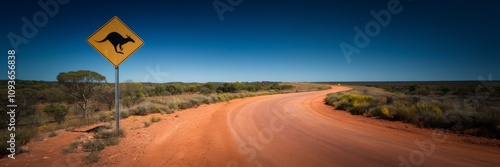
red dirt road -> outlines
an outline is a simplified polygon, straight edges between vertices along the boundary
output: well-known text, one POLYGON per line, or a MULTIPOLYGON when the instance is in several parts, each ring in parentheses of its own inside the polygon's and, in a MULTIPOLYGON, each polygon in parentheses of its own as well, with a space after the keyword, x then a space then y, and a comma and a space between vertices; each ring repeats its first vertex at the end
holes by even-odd
MULTIPOLYGON (((126 128, 126 137, 116 146, 107 147, 101 153, 101 161, 90 166, 421 166, 498 166, 500 162, 500 142, 496 140, 462 136, 419 128, 399 122, 391 122, 358 116, 353 116, 343 111, 336 111, 322 103, 326 93, 348 90, 346 87, 334 86, 331 90, 255 97, 235 100, 229 102, 201 106, 197 108, 181 111, 171 115, 157 115, 163 120, 146 128, 141 123, 151 117, 130 117, 121 122, 121 127, 126 128)), ((84 165, 82 158, 86 153, 78 153, 62 154, 61 149, 81 133, 61 131, 58 136, 42 141, 36 141, 29 144, 32 152, 17 155, 15 161, 7 158, 0 159, 0 166, 79 166, 84 165)))

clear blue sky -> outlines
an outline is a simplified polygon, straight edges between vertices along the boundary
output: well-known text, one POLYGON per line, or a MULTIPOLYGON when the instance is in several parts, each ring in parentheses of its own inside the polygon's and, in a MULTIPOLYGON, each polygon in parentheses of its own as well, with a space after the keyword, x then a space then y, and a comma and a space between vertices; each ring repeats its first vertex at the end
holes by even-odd
MULTIPOLYGON (((65 4, 59 4, 59 11, 53 17, 49 16, 46 26, 40 27, 34 37, 26 38, 28 43, 17 46, 17 79, 55 81, 58 73, 77 70, 93 70, 106 76, 109 83, 114 81, 114 67, 86 42, 86 38, 114 16, 117 16, 145 41, 144 45, 120 66, 120 80, 160 82, 261 81, 416 81, 439 80, 476 80, 478 76, 492 75, 495 80, 500 79, 500 3, 494 0, 480 1, 459 1, 403 0, 399 1, 402 8, 400 14, 392 14, 388 26, 380 28, 380 33, 370 39, 370 43, 357 54, 353 54, 349 63, 338 44, 344 42, 354 46, 355 26, 365 31, 365 25, 374 19, 370 11, 387 10, 388 0, 244 0, 231 11, 224 12, 222 22, 213 5, 213 0, 120 1, 72 0, 65 4)), ((37 1, 19 0, 1 1, 0 50, 7 57, 7 50, 13 48, 7 34, 12 33, 22 36, 23 16, 33 23, 33 16, 44 11, 37 1)), ((59 2, 56 0, 39 0, 43 2, 59 2)), ((224 4, 230 5, 227 0, 218 0, 224 4)), ((6 79, 6 73, 0 79, 6 79)))

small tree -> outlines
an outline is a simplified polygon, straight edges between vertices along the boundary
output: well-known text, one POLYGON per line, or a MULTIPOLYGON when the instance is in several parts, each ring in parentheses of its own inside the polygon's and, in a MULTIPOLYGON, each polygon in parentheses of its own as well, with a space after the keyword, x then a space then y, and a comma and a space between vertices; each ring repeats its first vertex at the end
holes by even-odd
POLYGON ((80 107, 84 112, 84 116, 86 117, 90 114, 88 108, 87 110, 87 105, 89 101, 95 93, 95 87, 101 83, 106 82, 106 78, 100 74, 96 72, 87 70, 78 70, 80 71, 61 72, 57 77, 58 82, 66 87, 65 91, 72 97, 71 101, 75 101, 80 107))
POLYGON ((58 124, 60 124, 65 121, 65 117, 68 113, 68 109, 65 106, 61 105, 54 105, 52 104, 45 107, 43 108, 44 112, 53 117, 58 124))
POLYGON ((103 85, 98 88, 99 95, 97 98, 100 103, 105 105, 110 111, 114 108, 115 102, 115 88, 111 86, 107 85, 103 85))
POLYGON ((409 88, 409 92, 411 93, 416 91, 419 87, 418 85, 411 85, 409 88))
POLYGON ((127 107, 128 108, 132 107, 133 105, 138 103, 142 101, 143 97, 145 96, 143 90, 143 84, 141 83, 133 83, 135 82, 128 80, 130 81, 126 81, 126 83, 120 84, 120 95, 121 103, 127 107))

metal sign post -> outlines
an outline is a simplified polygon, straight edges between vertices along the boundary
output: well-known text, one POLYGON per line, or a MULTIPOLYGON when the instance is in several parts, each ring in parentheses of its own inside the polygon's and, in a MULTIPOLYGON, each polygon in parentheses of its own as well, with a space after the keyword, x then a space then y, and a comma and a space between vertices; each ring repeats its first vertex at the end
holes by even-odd
POLYGON ((144 41, 116 16, 115 16, 106 23, 90 36, 87 39, 87 43, 100 53, 109 61, 115 66, 115 92, 116 128, 118 134, 119 132, 119 121, 120 117, 119 110, 119 65, 132 54, 144 44, 144 41))
POLYGON ((117 135, 119 135, 119 122, 120 118, 119 109, 119 97, 120 93, 119 84, 119 66, 116 66, 115 69, 115 101, 116 117, 115 116, 116 123, 117 135))

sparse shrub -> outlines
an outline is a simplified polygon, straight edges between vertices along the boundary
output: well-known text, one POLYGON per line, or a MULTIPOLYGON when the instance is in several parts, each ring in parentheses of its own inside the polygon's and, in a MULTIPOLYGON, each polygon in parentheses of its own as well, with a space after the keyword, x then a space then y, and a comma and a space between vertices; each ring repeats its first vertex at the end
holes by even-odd
POLYGON ((130 115, 130 111, 128 110, 121 110, 120 113, 120 118, 123 119, 128 118, 130 115))
POLYGON ((142 105, 137 107, 134 109, 129 110, 131 111, 133 115, 138 115, 143 116, 149 114, 150 110, 149 111, 149 107, 142 105))
POLYGON ((48 130, 48 126, 45 124, 42 125, 38 127, 38 131, 43 132, 49 131, 48 130))
POLYGON ((116 112, 109 111, 107 112, 100 112, 98 115, 100 123, 101 122, 106 122, 114 120, 114 113, 116 112))
POLYGON ((163 108, 161 105, 157 104, 150 104, 149 107, 150 107, 149 111, 150 109, 149 113, 162 113, 160 112, 164 109, 163 108))
POLYGON ((102 139, 105 145, 108 146, 114 146, 118 144, 119 144, 120 141, 118 137, 109 137, 111 138, 102 139))
POLYGON ((144 127, 148 127, 152 124, 151 123, 150 121, 144 121, 143 124, 144 122, 144 127))
POLYGON ((94 163, 99 161, 100 157, 99 156, 100 152, 98 151, 93 151, 91 152, 84 157, 85 162, 88 164, 94 163))
MULTIPOLYGON (((16 142, 16 146, 22 146, 28 143, 33 137, 37 135, 37 133, 36 128, 27 127, 21 128, 17 128, 16 126, 16 137, 15 135, 16 142)), ((5 141, 7 141, 6 139, 5 141)))
POLYGON ((445 86, 441 86, 439 89, 440 91, 440 95, 445 95, 452 90, 450 88, 445 86))
POLYGON ((81 142, 77 141, 70 143, 69 145, 64 147, 63 149, 63 153, 67 154, 68 153, 74 153, 76 148, 81 144, 82 144, 81 142))
POLYGON ((413 122, 422 127, 434 127, 439 126, 439 120, 442 114, 442 109, 437 106, 430 104, 422 102, 421 102, 411 106, 414 111, 415 115, 413 119, 413 122))
POLYGON ((377 106, 375 107, 370 109, 368 113, 368 116, 379 117, 379 118, 388 119, 390 120, 394 118, 394 113, 390 111, 388 106, 377 106))
POLYGON ((380 97, 374 97, 371 102, 371 106, 375 106, 384 105, 386 104, 386 98, 380 97))
POLYGON ((176 110, 177 110, 181 107, 179 107, 179 103, 173 102, 169 102, 167 105, 169 109, 176 110))
POLYGON ((354 105, 350 108, 348 108, 348 110, 351 114, 356 115, 361 115, 368 111, 370 108, 370 104, 369 104, 365 102, 366 103, 361 103, 357 104, 359 103, 352 104, 354 105))
POLYGON ((394 102, 394 98, 391 96, 386 96, 386 104, 389 105, 393 103, 394 102))
POLYGON ((455 131, 460 130, 464 130, 464 127, 470 127, 470 126, 474 121, 474 120, 470 118, 473 118, 477 116, 474 116, 472 112, 462 111, 450 111, 443 114, 441 120, 441 124, 440 124, 442 128, 447 128, 455 131))
POLYGON ((418 85, 411 85, 409 88, 409 92, 413 92, 417 90, 419 87, 418 85))
POLYGON ((63 152, 64 154, 73 153, 75 152, 75 148, 72 148, 68 146, 66 146, 63 148, 63 152))
POLYGON ((190 102, 184 101, 180 103, 179 108, 180 109, 187 109, 193 107, 193 104, 190 102))
POLYGON ((90 140, 86 142, 83 143, 82 146, 85 152, 91 152, 100 151, 104 149, 106 145, 102 140, 97 139, 95 140, 90 140))
POLYGON ((54 137, 57 136, 57 133, 53 131, 51 132, 50 132, 48 136, 50 137, 54 137))
POLYGON ((116 136, 116 131, 113 129, 102 129, 98 130, 94 135, 94 138, 99 139, 108 138, 116 136))
POLYGON ((431 91, 429 87, 424 87, 426 88, 419 88, 416 93, 417 94, 425 96, 429 95, 431 91))
POLYGON ((69 126, 71 127, 68 127, 64 130, 69 131, 74 131, 75 129, 75 127, 73 126, 69 126))
POLYGON ((175 112, 173 109, 167 108, 162 112, 166 114, 171 114, 175 112))
POLYGON ((339 100, 337 97, 337 94, 328 94, 326 98, 325 99, 325 103, 333 106, 335 105, 333 104, 339 100))
POLYGON ((381 113, 382 115, 381 116, 387 119, 392 119, 393 117, 392 113, 391 113, 387 107, 382 107, 381 109, 381 113))
POLYGON ((79 140, 85 137, 85 135, 81 134, 77 136, 76 139, 77 140, 79 140))
POLYGON ((355 94, 344 94, 338 97, 340 98, 338 99, 342 100, 346 100, 351 103, 354 104, 356 102, 362 103, 365 102, 370 102, 372 101, 372 97, 367 95, 355 94))
POLYGON ((125 130, 120 128, 118 131, 117 137, 125 137, 125 130))
POLYGON ((124 130, 122 129, 119 130, 117 135, 116 129, 108 128, 101 128, 94 134, 94 138, 99 139, 105 139, 115 137, 123 137, 124 135, 124 130))
POLYGON ((153 123, 155 123, 161 121, 161 117, 157 117, 153 116, 150 118, 150 122, 153 123))
POLYGON ((377 107, 371 108, 368 113, 367 116, 376 117, 380 117, 382 114, 382 107, 378 106, 377 107))
POLYGON ((416 103, 420 102, 421 98, 420 96, 412 96, 411 99, 411 104, 418 104, 416 103))
POLYGON ((398 102, 397 102, 390 105, 388 106, 388 110, 391 111, 392 111, 393 120, 407 121, 410 116, 409 115, 408 107, 407 107, 402 104, 398 102))
POLYGON ((191 106, 199 106, 203 104, 209 104, 208 99, 207 99, 204 97, 194 97, 188 101, 193 105, 191 106))
POLYGON ((19 152, 22 153, 29 153, 31 150, 31 148, 27 146, 22 146, 19 148, 19 152))
POLYGON ((345 100, 340 100, 342 101, 335 102, 334 105, 335 108, 340 110, 344 110, 346 111, 353 106, 351 103, 345 100))

